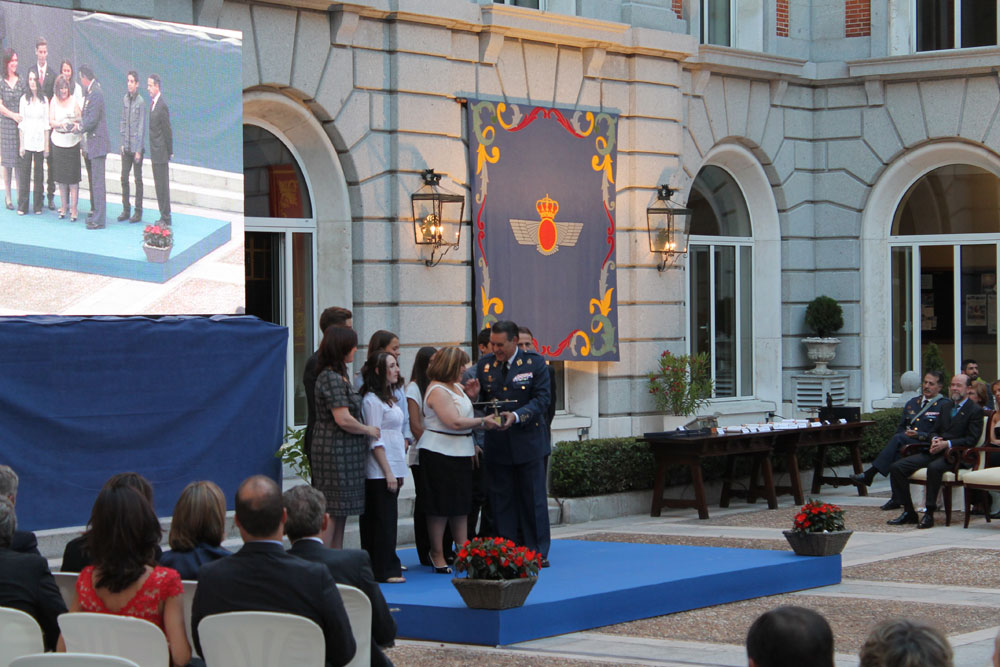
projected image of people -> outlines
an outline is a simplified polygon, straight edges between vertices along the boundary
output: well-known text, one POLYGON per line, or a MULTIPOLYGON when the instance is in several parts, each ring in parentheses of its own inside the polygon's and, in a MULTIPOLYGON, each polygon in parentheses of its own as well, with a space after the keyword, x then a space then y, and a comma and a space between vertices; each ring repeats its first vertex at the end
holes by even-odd
POLYGON ((0 315, 44 314, 108 315, 234 314, 245 309, 244 271, 242 92, 241 33, 91 12, 66 10, 0 0, 0 48, 0 154, 6 207, 0 207, 0 280, 13 287, 0 293, 0 315))

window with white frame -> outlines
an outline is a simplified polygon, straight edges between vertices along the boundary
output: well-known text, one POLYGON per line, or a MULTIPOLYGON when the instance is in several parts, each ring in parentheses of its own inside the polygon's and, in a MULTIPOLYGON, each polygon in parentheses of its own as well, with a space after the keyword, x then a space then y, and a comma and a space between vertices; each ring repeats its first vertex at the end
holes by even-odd
POLYGON ((998 32, 998 8, 995 0, 913 0, 912 12, 914 47, 917 52, 925 51, 997 45, 998 32))
POLYGON ((749 213, 743 193, 731 175, 720 167, 707 166, 700 171, 693 185, 687 204, 692 211, 689 248, 688 285, 689 348, 692 354, 707 353, 710 358, 715 398, 749 397, 753 395, 753 329, 752 316, 753 240, 749 213))
POLYGON ((702 9, 701 13, 702 25, 701 43, 725 46, 732 46, 734 42, 735 25, 733 7, 734 0, 702 0, 702 9))
MULTIPOLYGON (((576 15, 576 4, 575 0, 492 0, 492 4, 502 4, 534 9, 562 14, 572 15, 576 15)), ((484 4, 489 4, 491 0, 479 0, 484 4)))

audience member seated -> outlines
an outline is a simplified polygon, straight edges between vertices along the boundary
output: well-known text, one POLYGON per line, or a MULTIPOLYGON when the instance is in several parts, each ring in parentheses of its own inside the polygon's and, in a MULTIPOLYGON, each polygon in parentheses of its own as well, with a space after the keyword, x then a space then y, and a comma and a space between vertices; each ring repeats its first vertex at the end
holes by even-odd
POLYGON ((986 384, 981 382, 979 383, 972 383, 969 388, 968 395, 969 399, 975 402, 976 404, 985 409, 990 409, 990 392, 986 384))
MULTIPOLYGON (((981 384, 988 387, 988 383, 979 375, 979 369, 978 362, 974 359, 964 359, 962 367, 962 372, 969 378, 970 384, 981 384)), ((992 395, 987 395, 987 403, 983 406, 992 410, 995 406, 992 395)))
POLYGON ((191 624, 195 646, 201 654, 198 625, 206 616, 235 611, 261 611, 294 614, 306 617, 318 624, 325 635, 327 667, 337 667, 350 661, 356 649, 347 614, 334 580, 327 568, 321 564, 306 561, 286 553, 281 541, 286 518, 280 489, 271 478, 258 475, 245 480, 236 493, 236 524, 244 541, 242 549, 231 556, 204 565, 199 574, 199 583, 194 595, 191 624))
MULTIPOLYGON (((896 432, 865 472, 860 474, 851 475, 850 479, 857 485, 871 486, 877 473, 887 476, 893 463, 899 459, 903 448, 911 444, 929 444, 943 409, 950 410, 951 402, 941 394, 944 384, 944 374, 939 371, 929 371, 923 378, 921 395, 910 399, 904 407, 896 432)), ((894 496, 881 506, 881 510, 892 510, 902 507, 901 501, 894 496)))
MULTIPOLYGON (((0 465, 0 496, 9 500, 12 506, 16 506, 19 478, 12 468, 5 465, 0 465)), ((24 553, 40 554, 37 547, 37 539, 33 532, 28 531, 16 530, 9 548, 14 551, 24 553)))
MULTIPOLYGON (((87 549, 87 531, 80 536, 69 541, 65 546, 60 571, 80 573, 86 566, 91 564, 92 560, 87 549)), ((125 472, 114 475, 106 481, 102 490, 114 487, 128 487, 139 491, 146 499, 151 507, 153 506, 153 490, 151 484, 142 476, 134 472, 125 472)), ((156 549, 156 559, 158 560, 162 552, 158 543, 156 549)))
MULTIPOLYGON (((130 486, 106 486, 99 494, 92 510, 87 537, 87 550, 94 564, 84 567, 77 580, 76 598, 69 612, 107 613, 138 618, 152 622, 164 631, 169 647, 172 665, 187 665, 191 657, 184 620, 181 578, 175 570, 156 565, 156 549, 162 534, 159 522, 146 496, 130 486)), ((60 639, 60 650, 66 649, 60 639)))
POLYGON ((221 546, 225 534, 225 498, 220 488, 211 481, 196 481, 188 484, 182 492, 174 509, 168 540, 171 550, 163 553, 159 560, 160 564, 177 570, 183 580, 197 580, 199 569, 207 563, 232 554, 221 546))
POLYGON ((288 553, 303 559, 325 564, 336 583, 353 586, 361 590, 369 599, 372 609, 372 632, 371 665, 392 665, 378 647, 392 647, 396 633, 396 625, 374 576, 369 555, 366 551, 359 549, 330 549, 323 544, 320 534, 327 526, 330 516, 325 512, 326 502, 322 492, 308 485, 299 485, 282 494, 287 515, 285 533, 293 544, 288 553))
POLYGON ((748 631, 746 642, 749 667, 834 667, 834 640, 831 628, 824 617, 811 609, 795 606, 782 606, 764 613, 755 620, 748 631))
POLYGON ((66 612, 66 607, 46 560, 36 553, 21 553, 12 549, 12 541, 16 531, 16 517, 13 504, 5 498, 0 498, 0 606, 16 609, 29 614, 37 621, 42 630, 45 650, 54 650, 59 634, 57 616, 66 612))
POLYGON ((902 504, 904 512, 898 517, 887 522, 891 525, 916 524, 922 529, 933 527, 936 498, 941 487, 943 474, 951 469, 953 464, 948 461, 946 454, 953 447, 976 445, 983 430, 983 409, 968 398, 970 382, 965 374, 957 374, 952 378, 949 389, 949 396, 953 404, 949 410, 943 409, 928 449, 895 462, 890 468, 890 480, 894 497, 902 504), (927 467, 926 484, 927 507, 923 518, 918 521, 911 498, 909 476, 923 467, 927 467))
POLYGON ((953 667, 953 652, 947 639, 941 631, 928 625, 903 619, 896 619, 882 622, 876 626, 868 636, 859 653, 860 660, 859 667, 953 667))

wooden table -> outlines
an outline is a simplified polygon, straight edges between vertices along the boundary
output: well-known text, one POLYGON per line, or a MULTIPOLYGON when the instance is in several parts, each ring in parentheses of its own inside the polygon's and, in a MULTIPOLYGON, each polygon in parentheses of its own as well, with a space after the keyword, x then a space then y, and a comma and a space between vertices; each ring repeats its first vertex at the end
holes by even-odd
MULTIPOLYGON (((874 424, 873 420, 860 422, 838 423, 789 431, 778 431, 789 435, 777 437, 774 444, 774 452, 784 456, 790 480, 790 485, 775 487, 778 494, 791 493, 796 503, 801 505, 805 502, 798 468, 798 450, 807 447, 816 447, 813 475, 811 485, 811 494, 819 493, 822 485, 842 486, 854 484, 848 478, 823 476, 827 448, 835 446, 845 446, 849 449, 854 472, 859 474, 863 472, 860 450, 861 443, 865 429, 874 424)), ((867 496, 867 488, 862 484, 858 489, 859 496, 867 496)))
POLYGON ((778 508, 770 458, 776 431, 757 433, 695 436, 682 438, 668 437, 664 434, 647 434, 637 440, 649 443, 657 466, 650 516, 660 516, 662 507, 679 508, 696 508, 700 519, 709 519, 701 464, 704 459, 722 456, 727 457, 726 470, 720 503, 720 507, 727 507, 730 496, 739 494, 731 489, 734 457, 745 455, 754 458, 754 468, 763 471, 763 484, 760 488, 752 483, 746 494, 752 503, 759 490, 766 499, 770 509, 778 508), (690 471, 696 499, 663 498, 667 467, 672 465, 687 465, 690 471))

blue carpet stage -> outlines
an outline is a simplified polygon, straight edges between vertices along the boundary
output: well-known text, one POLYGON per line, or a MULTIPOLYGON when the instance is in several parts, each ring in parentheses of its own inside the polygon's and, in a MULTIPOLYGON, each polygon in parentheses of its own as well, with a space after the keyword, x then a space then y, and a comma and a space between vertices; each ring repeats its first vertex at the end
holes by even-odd
POLYGON ((175 243, 168 262, 160 264, 147 261, 142 246, 143 229, 159 217, 157 210, 145 211, 143 223, 116 222, 116 218, 122 210, 120 204, 107 201, 107 228, 102 230, 87 230, 84 221, 90 203, 82 199, 79 203, 80 215, 77 222, 71 223, 68 217, 59 221, 57 211, 44 210, 43 214, 18 216, 16 212, 0 207, 0 262, 66 270, 159 283, 164 283, 231 239, 231 231, 229 222, 173 212, 172 218, 175 243))
POLYGON ((565 540, 553 540, 550 552, 553 567, 543 570, 524 607, 502 611, 468 610, 447 575, 434 574, 427 566, 421 566, 413 549, 398 552, 408 571, 406 584, 380 586, 390 607, 401 610, 394 614, 398 625, 398 636, 403 638, 486 645, 504 645, 707 606, 839 583, 841 579, 841 557, 799 557, 790 552, 704 547, 565 540))

